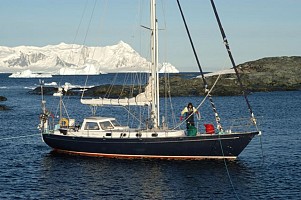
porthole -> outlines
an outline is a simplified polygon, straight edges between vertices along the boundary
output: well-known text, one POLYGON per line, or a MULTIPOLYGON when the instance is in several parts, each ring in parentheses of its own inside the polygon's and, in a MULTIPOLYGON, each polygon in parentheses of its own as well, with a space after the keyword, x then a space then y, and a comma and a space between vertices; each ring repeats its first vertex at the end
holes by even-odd
POLYGON ((159 135, 156 133, 152 133, 151 137, 152 136, 153 137, 157 137, 159 135))

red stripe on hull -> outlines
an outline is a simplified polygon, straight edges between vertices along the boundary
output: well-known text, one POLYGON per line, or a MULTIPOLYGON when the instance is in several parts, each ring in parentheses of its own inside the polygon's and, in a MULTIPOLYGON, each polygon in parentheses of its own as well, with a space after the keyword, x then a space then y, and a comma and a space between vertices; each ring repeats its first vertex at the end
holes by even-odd
POLYGON ((78 152, 65 150, 57 149, 53 149, 53 151, 60 153, 75 155, 80 155, 84 156, 97 157, 114 158, 121 159, 156 159, 175 160, 195 160, 214 159, 228 159, 233 160, 237 158, 236 156, 167 156, 147 155, 134 155, 114 154, 108 154, 98 153, 78 152))

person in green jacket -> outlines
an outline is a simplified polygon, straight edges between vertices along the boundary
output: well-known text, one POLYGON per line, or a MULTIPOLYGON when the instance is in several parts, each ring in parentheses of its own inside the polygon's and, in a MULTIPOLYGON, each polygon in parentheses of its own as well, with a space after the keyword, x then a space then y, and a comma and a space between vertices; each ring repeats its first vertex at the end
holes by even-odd
POLYGON ((197 114, 197 117, 200 118, 200 114, 196 108, 194 107, 192 103, 188 103, 187 107, 184 108, 181 113, 181 118, 179 119, 183 120, 183 116, 185 113, 186 126, 188 130, 189 128, 189 126, 195 126, 194 119, 194 114, 197 114))

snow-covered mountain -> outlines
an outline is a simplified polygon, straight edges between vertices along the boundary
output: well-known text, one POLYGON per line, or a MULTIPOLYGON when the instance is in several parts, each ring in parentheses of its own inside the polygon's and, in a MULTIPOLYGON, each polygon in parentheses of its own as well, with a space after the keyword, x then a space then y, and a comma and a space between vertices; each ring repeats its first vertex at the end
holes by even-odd
MULTIPOLYGON (((110 46, 100 47, 90 47, 81 45, 60 43, 59 45, 50 45, 42 47, 27 46, 9 47, 0 46, 0 72, 8 72, 12 73, 17 72, 21 72, 26 70, 30 70, 35 73, 66 74, 66 75, 77 74, 96 74, 112 72, 126 72, 149 71, 149 61, 142 57, 129 45, 121 41, 118 44, 110 46)), ((164 63, 160 68, 162 72, 178 73, 179 71, 169 63, 164 63)))

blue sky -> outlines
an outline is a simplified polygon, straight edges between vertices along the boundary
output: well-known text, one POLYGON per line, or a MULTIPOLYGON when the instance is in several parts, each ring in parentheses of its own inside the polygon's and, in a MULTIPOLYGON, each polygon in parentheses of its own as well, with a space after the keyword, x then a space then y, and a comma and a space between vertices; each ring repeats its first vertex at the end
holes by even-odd
MULTIPOLYGON (((12 47, 21 45, 44 46, 49 44, 70 43, 84 44, 90 46, 102 46, 116 44, 121 40, 129 44, 145 58, 149 53, 146 40, 149 32, 139 27, 139 25, 148 25, 148 0, 100 0, 96 1, 92 0, 2 0, 0 8, 0 46, 8 46, 12 47), (94 8, 94 15, 90 17, 94 8)), ((235 59, 237 64, 265 57, 278 56, 292 56, 301 54, 301 0, 215 0, 216 5, 235 59)), ((181 0, 181 4, 204 71, 215 71, 231 67, 213 13, 209 0, 181 0)), ((166 61, 171 63, 181 71, 197 71, 198 69, 177 7, 176 0, 158 0, 158 13, 160 32, 160 62, 166 61)))

